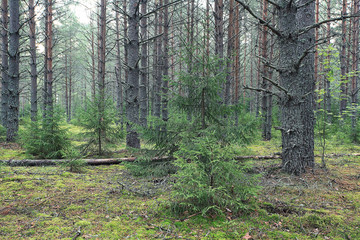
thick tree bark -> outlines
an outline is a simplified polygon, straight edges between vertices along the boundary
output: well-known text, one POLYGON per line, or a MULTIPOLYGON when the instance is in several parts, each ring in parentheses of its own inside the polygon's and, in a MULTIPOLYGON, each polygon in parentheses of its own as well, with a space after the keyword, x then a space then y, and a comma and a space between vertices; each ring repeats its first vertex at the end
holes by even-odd
MULTIPOLYGON (((146 42, 142 43, 141 50, 141 81, 139 90, 140 108, 140 124, 145 127, 147 126, 147 120, 148 110, 147 106, 148 106, 147 90, 148 68, 148 56, 147 51, 148 53, 147 32, 147 18, 145 17, 141 19, 141 40, 146 42)), ((141 15, 145 15, 147 11, 147 0, 142 0, 141 3, 141 15)))
POLYGON ((9 3, 9 10, 10 14, 9 23, 9 47, 8 51, 9 57, 9 82, 8 87, 9 97, 8 102, 7 125, 6 123, 7 131, 7 141, 11 142, 15 141, 18 133, 19 121, 19 84, 20 74, 19 70, 20 58, 20 47, 19 43, 20 37, 19 30, 20 32, 20 13, 19 15, 20 1, 18 0, 11 0, 9 3))
MULTIPOLYGON (((316 6, 313 2, 308 4, 303 7, 298 9, 294 2, 287 4, 279 9, 279 25, 282 35, 279 42, 280 60, 279 64, 285 69, 280 72, 280 85, 289 91, 286 95, 284 92, 280 102, 282 129, 282 169, 289 173, 300 174, 306 171, 306 167, 314 167, 314 108, 313 104, 314 74, 314 54, 308 50, 315 44, 315 35, 314 28, 299 36, 295 32, 300 29, 314 24, 315 20, 314 12, 316 6), (305 52, 307 55, 303 59, 301 64, 297 64, 305 52)), ((301 5, 308 2, 307 0, 301 0, 297 3, 301 5)))
POLYGON ((128 24, 129 22, 126 48, 128 53, 128 82, 127 80, 128 86, 126 91, 127 101, 126 105, 127 123, 127 146, 134 148, 140 148, 140 142, 138 134, 134 128, 134 124, 139 124, 139 64, 138 66, 139 58, 139 25, 140 21, 139 16, 139 0, 129 0, 128 9, 128 24))
POLYGON ((2 0, 2 28, 1 32, 2 36, 2 67, 1 65, 2 71, 2 77, 1 84, 2 82, 1 95, 1 124, 5 127, 7 127, 7 123, 8 103, 9 96, 8 87, 9 82, 8 69, 8 31, 7 33, 8 25, 8 1, 6 0, 2 0))
POLYGON ((29 24, 30 32, 29 30, 30 46, 30 63, 31 85, 31 120, 36 122, 37 118, 37 114, 38 110, 37 101, 38 98, 37 93, 37 66, 36 45, 36 30, 35 13, 35 9, 34 0, 29 0, 29 24))

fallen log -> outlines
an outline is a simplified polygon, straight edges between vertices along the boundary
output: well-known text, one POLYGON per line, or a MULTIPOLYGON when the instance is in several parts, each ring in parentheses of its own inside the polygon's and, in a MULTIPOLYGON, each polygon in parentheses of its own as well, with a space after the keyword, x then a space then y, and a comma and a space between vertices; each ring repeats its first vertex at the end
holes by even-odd
MULTIPOLYGON (((45 159, 35 160, 26 159, 22 160, 0 160, 0 165, 1 163, 8 166, 30 166, 28 167, 37 166, 54 166, 69 162, 72 160, 60 159, 45 159)), ((108 165, 119 164, 125 162, 133 162, 137 159, 135 157, 132 157, 128 158, 120 158, 98 159, 83 159, 84 162, 88 165, 108 165)), ((169 157, 157 157, 152 159, 151 160, 151 161, 158 162, 171 160, 171 158, 169 157)))
MULTIPOLYGON (((23 160, 0 160, 0 164, 3 164, 9 166, 54 166, 71 161, 72 160, 56 159, 47 159, 35 160, 25 159, 23 160)), ((120 164, 124 162, 135 162, 137 158, 135 157, 128 158, 119 158, 97 159, 82 159, 88 165, 94 165, 92 166, 101 165, 107 165, 120 164)), ((245 160, 249 159, 260 160, 264 160, 281 159, 281 154, 273 154, 275 155, 255 156, 257 155, 243 156, 237 156, 233 158, 236 160, 245 160)), ((360 156, 360 153, 354 153, 350 154, 326 154, 325 157, 330 158, 334 157, 355 156, 360 156)), ((151 161, 156 162, 169 161, 175 159, 172 157, 165 156, 163 157, 156 157, 151 159, 151 161)), ((315 157, 320 157, 323 155, 315 155, 315 157)))

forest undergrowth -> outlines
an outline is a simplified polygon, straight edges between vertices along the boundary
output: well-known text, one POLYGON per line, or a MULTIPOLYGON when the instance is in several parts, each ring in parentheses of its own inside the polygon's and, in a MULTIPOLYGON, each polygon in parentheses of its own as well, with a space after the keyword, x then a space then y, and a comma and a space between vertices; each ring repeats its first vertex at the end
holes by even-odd
MULTIPOLYGON (((54 167, 0 167, 0 239, 173 239, 355 239, 360 239, 360 157, 341 156, 334 158, 327 158, 327 170, 320 168, 320 157, 317 161, 318 166, 301 176, 293 176, 281 172, 279 160, 249 160, 253 165, 250 173, 261 174, 260 183, 261 189, 257 197, 253 197, 251 209, 236 213, 226 208, 222 215, 216 215, 184 212, 179 214, 172 213, 169 205, 170 191, 176 179, 171 175, 160 177, 153 176, 143 177, 135 177, 125 165, 97 166, 82 167, 79 172, 70 172, 64 166, 54 167)), ((280 143, 276 138, 269 142, 257 141, 243 150, 244 154, 261 155, 270 155, 279 151, 280 143)), ((2 159, 19 159, 28 157, 19 145, 0 145, 0 155, 2 159)), ((339 145, 330 141, 328 145, 328 153, 345 154, 360 152, 360 147, 356 145, 339 145)), ((129 152, 122 152, 115 155, 128 156, 129 152)))

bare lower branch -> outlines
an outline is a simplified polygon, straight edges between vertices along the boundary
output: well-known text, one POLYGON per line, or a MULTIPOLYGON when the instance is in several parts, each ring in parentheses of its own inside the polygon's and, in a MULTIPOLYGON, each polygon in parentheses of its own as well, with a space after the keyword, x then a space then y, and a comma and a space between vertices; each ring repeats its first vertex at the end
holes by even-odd
POLYGON ((281 98, 280 94, 278 93, 273 92, 267 89, 259 88, 255 88, 247 86, 244 85, 243 88, 249 90, 260 92, 264 92, 269 94, 274 95, 280 98, 281 98))
POLYGON ((263 78, 272 84, 276 87, 281 90, 286 94, 289 95, 289 91, 283 87, 281 86, 277 83, 271 79, 264 76, 263 77, 263 78))
POLYGON ((347 19, 349 18, 360 17, 360 13, 358 12, 352 15, 342 16, 340 17, 327 19, 320 22, 306 27, 298 30, 296 34, 298 35, 298 36, 306 33, 312 29, 315 28, 317 28, 324 24, 331 22, 347 19))
POLYGON ((281 37, 282 36, 281 32, 272 25, 271 25, 269 21, 266 21, 259 16, 255 13, 254 13, 250 7, 241 0, 237 0, 235 1, 242 5, 245 10, 256 19, 260 22, 259 23, 269 28, 272 32, 281 37))

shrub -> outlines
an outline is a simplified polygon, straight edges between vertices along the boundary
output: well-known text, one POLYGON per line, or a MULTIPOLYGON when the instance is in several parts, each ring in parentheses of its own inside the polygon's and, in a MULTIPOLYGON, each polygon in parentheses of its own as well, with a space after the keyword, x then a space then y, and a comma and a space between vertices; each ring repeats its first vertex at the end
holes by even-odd
POLYGON ((198 138, 188 138, 189 141, 180 145, 180 149, 176 153, 177 158, 175 165, 180 169, 176 175, 177 179, 172 196, 173 198, 173 211, 178 212, 185 211, 202 212, 202 214, 215 213, 221 213, 227 208, 235 212, 247 209, 252 196, 256 194, 258 187, 256 186, 257 176, 247 174, 246 171, 249 167, 233 160, 235 151, 229 146, 224 147, 218 144, 217 140, 207 136, 198 138))
POLYGON ((68 171, 76 173, 80 173, 84 171, 84 167, 88 164, 82 159, 80 159, 81 156, 79 152, 73 148, 69 148, 65 153, 65 158, 68 159, 60 164, 61 167, 68 169, 68 171))
POLYGON ((97 151, 97 154, 100 155, 105 151, 109 144, 114 144, 121 140, 124 136, 123 132, 119 126, 115 124, 116 118, 116 112, 112 101, 108 100, 103 101, 98 96, 93 100, 88 100, 87 105, 87 110, 82 112, 80 115, 78 124, 87 131, 83 134, 83 138, 87 139, 87 143, 82 146, 84 152, 92 152, 97 151), (99 105, 103 105, 102 109, 101 111, 99 105))
POLYGON ((68 138, 68 134, 66 129, 61 128, 60 123, 61 118, 59 114, 55 113, 53 117, 49 117, 45 119, 40 123, 40 121, 31 122, 26 124, 24 130, 20 134, 20 142, 26 150, 26 152, 32 155, 40 158, 51 159, 63 158, 66 151, 70 146, 70 142, 68 138))

